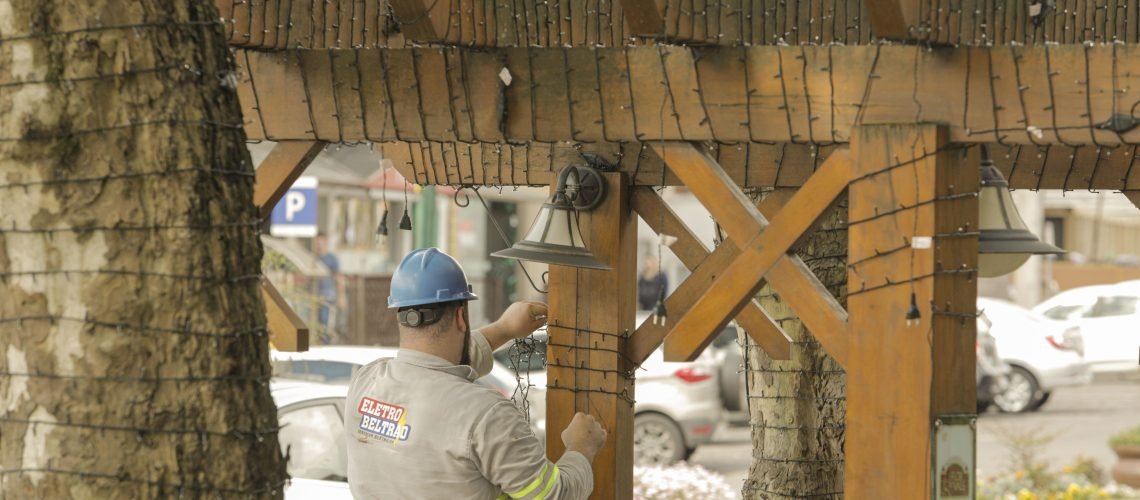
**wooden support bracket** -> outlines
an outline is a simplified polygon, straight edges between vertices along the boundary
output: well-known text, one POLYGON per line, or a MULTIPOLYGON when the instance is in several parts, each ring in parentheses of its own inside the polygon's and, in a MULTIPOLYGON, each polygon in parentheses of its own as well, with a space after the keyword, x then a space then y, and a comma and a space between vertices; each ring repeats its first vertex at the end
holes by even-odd
POLYGON ((325 143, 318 141, 283 141, 277 143, 266 158, 262 160, 255 171, 254 201, 259 210, 260 216, 264 219, 268 218, 273 208, 294 182, 321 151, 325 143))
POLYGON ((280 351, 296 352, 307 351, 309 346, 309 330, 302 320, 290 307, 273 285, 266 279, 262 279, 261 288, 267 314, 267 328, 271 345, 276 349, 280 351))
MULTIPOLYGON (((268 218, 276 204, 323 148, 324 143, 319 141, 286 141, 277 143, 266 158, 259 164, 255 172, 254 200, 262 219, 268 218)), ((302 320, 291 308, 280 294, 266 278, 261 282, 264 301, 266 305, 267 325, 271 344, 277 349, 283 351, 307 351, 309 342, 309 330, 302 320)))
MULTIPOLYGON (((640 364, 659 346, 680 313, 689 310, 698 297, 713 283, 716 270, 722 270, 741 253, 734 245, 722 245, 711 253, 651 187, 639 187, 632 191, 631 206, 652 229, 659 234, 665 234, 678 238, 670 249, 692 273, 666 300, 666 310, 674 312, 662 326, 651 321, 644 321, 630 338, 629 357, 635 363, 640 364)), ((774 359, 790 359, 790 342, 787 335, 774 322, 758 304, 753 302, 746 305, 737 318, 738 324, 774 359)))
POLYGON ((714 271, 716 278, 712 286, 677 323, 666 338, 666 360, 686 360, 695 358, 717 331, 751 301, 752 297, 767 280, 793 310, 800 311, 804 324, 838 363, 844 364, 847 348, 847 313, 799 258, 786 253, 819 218, 846 186, 852 171, 849 153, 844 149, 833 153, 769 224, 767 218, 757 209, 714 160, 690 144, 672 143, 655 147, 669 167, 707 208, 729 237, 721 246, 734 246, 742 252, 731 264, 714 271))

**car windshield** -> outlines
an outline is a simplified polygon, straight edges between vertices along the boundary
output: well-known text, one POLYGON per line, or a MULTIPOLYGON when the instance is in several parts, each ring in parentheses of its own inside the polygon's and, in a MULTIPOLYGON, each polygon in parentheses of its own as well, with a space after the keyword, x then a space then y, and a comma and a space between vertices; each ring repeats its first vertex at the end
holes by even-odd
POLYGON ((996 301, 979 301, 978 308, 982 310, 987 319, 994 325, 1010 325, 1031 323, 1041 323, 1041 318, 1029 311, 1013 305, 996 301))
POLYGON ((1137 310, 1137 305, 1140 301, 1140 297, 1122 296, 1104 296, 1098 298, 1087 317, 1106 317, 1123 316, 1135 314, 1137 310))

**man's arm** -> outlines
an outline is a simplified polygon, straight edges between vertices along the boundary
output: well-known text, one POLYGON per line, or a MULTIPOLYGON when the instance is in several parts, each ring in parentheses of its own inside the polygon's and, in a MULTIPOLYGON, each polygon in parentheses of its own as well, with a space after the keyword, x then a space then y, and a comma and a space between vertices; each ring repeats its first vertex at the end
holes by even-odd
POLYGON ((598 427, 592 436, 586 425, 598 426, 584 415, 576 415, 575 420, 564 435, 570 434, 574 437, 567 443, 567 450, 556 464, 547 459, 543 447, 520 412, 507 400, 494 405, 473 428, 471 438, 471 458, 485 477, 513 499, 586 499, 594 488, 591 462, 605 438, 605 433, 598 427))

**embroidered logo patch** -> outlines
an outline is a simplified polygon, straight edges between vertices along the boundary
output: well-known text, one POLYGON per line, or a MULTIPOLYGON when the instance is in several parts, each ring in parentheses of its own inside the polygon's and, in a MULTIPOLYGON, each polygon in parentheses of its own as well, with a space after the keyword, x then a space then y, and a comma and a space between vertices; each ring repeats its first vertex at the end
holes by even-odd
POLYGON ((360 430, 377 437, 395 442, 407 440, 410 433, 410 426, 406 424, 406 412, 403 407, 387 404, 365 396, 359 403, 358 410, 361 415, 361 420, 359 426, 360 430))

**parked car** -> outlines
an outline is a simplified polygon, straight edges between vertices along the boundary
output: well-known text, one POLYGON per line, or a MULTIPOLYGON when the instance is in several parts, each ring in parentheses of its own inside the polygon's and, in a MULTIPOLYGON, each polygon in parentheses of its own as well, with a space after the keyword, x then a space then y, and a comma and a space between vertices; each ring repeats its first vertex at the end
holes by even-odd
MULTIPOLYGON (((686 458, 692 454, 699 445, 709 442, 722 419, 722 406, 718 379, 711 353, 706 350, 696 362, 665 362, 660 348, 652 353, 635 373, 634 459, 637 464, 669 464, 686 458)), ((536 332, 528 342, 535 342, 533 348, 524 350, 528 356, 520 356, 517 350, 512 352, 512 343, 499 349, 495 355, 500 364, 514 366, 537 387, 546 387, 546 363, 545 356, 548 337, 545 332, 536 332)), ((545 430, 544 407, 540 419, 539 427, 545 430)))
POLYGON ((352 498, 347 481, 347 450, 344 439, 343 422, 344 407, 347 387, 343 385, 328 385, 288 380, 274 379, 270 385, 271 393, 277 405, 278 420, 281 427, 278 433, 278 439, 283 453, 288 457, 287 470, 292 479, 285 489, 285 500, 299 500, 316 498, 334 500, 352 498))
POLYGON ((1140 285, 1127 284, 1093 286, 1077 288, 1060 293, 1035 307, 1032 311, 1050 319, 1065 322, 1079 327, 1083 337, 1085 360, 1090 363, 1094 372, 1127 371, 1137 371, 1140 351, 1140 285))
POLYGON ((1055 388, 1087 384, 1092 380, 1092 372, 1083 355, 1083 339, 1079 328, 1057 321, 1050 320, 1014 304, 996 299, 978 298, 977 308, 990 323, 989 333, 996 339, 997 353, 1011 368, 1005 390, 994 396, 993 402, 1003 412, 1017 413, 1037 410, 1047 401, 1055 388))
MULTIPOLYGON (((396 357, 397 348, 365 346, 315 346, 304 352, 295 352, 271 351, 271 357, 274 376, 279 378, 348 386, 352 375, 359 368, 380 358, 396 357)), ((476 383, 493 388, 506 398, 510 399, 518 389, 519 383, 513 371, 497 361, 488 375, 477 379, 476 383)), ((532 426, 538 432, 536 415, 544 416, 543 405, 535 402, 545 402, 544 385, 537 387, 530 387, 530 391, 516 399, 516 405, 529 407, 528 413, 532 426)))
POLYGON ((977 320, 976 345, 976 371, 977 413, 983 413, 993 404, 996 397, 1005 391, 1011 367, 999 357, 995 338, 990 333, 991 323, 984 315, 980 315, 977 320))
POLYGON ((749 421, 745 366, 744 367, 743 349, 738 342, 738 326, 732 321, 714 339, 707 349, 711 354, 712 363, 718 373, 718 381, 720 396, 725 413, 724 420, 731 425, 747 425, 749 421))

